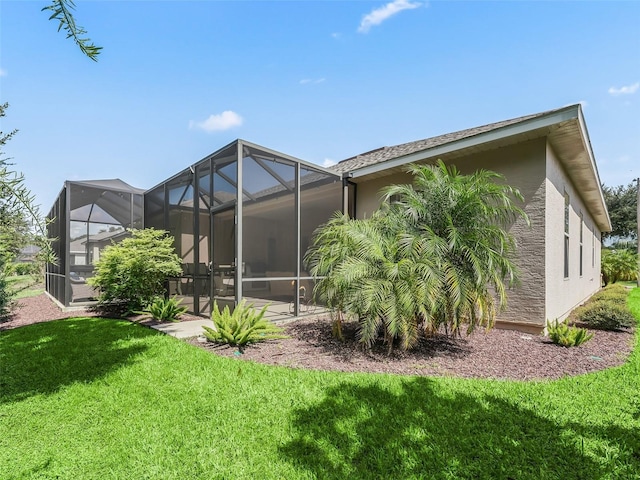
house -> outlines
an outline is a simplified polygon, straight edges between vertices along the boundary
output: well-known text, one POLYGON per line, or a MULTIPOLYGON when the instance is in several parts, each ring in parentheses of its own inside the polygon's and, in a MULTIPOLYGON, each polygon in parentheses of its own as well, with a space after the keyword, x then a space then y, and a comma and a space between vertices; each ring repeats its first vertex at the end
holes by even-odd
POLYGON ((15 260, 15 263, 32 263, 36 262, 38 255, 41 251, 40 247, 36 245, 28 245, 22 248, 21 248, 17 257, 15 260))
POLYGON ((463 173, 469 173, 481 168, 495 171, 504 175, 506 183, 519 189, 526 200, 523 207, 532 224, 528 227, 524 220, 518 220, 509 228, 517 242, 521 285, 508 294, 508 309, 498 317, 498 326, 538 331, 543 327, 546 319, 564 319, 572 309, 582 303, 600 288, 600 256, 602 233, 612 230, 589 137, 580 104, 521 117, 391 147, 385 147, 347 159, 332 168, 348 179, 347 194, 350 212, 358 218, 369 216, 379 205, 381 188, 390 184, 408 183, 412 180, 403 170, 410 163, 433 163, 438 159, 455 166, 463 173))
POLYGON ((193 313, 208 315, 213 301, 234 305, 244 297, 257 306, 269 303, 269 317, 284 318, 299 314, 299 292, 311 290, 314 281, 304 269, 302 259, 316 227, 327 221, 337 209, 359 218, 369 216, 379 205, 382 186, 412 181, 403 169, 410 163, 445 161, 467 174, 481 168, 502 173, 507 183, 518 188, 525 198, 524 208, 532 225, 518 219, 510 228, 517 241, 521 285, 509 293, 507 310, 499 316, 499 326, 539 332, 547 319, 561 319, 600 288, 600 261, 601 233, 612 229, 580 104, 376 150, 349 158, 329 169, 238 139, 143 193, 121 181, 67 182, 51 213, 51 235, 59 239, 59 256, 65 263, 47 269, 47 291, 64 306, 74 305, 73 283, 92 274, 92 264, 103 243, 92 248, 84 240, 94 235, 140 225, 168 230, 175 238, 176 249, 183 262, 183 274, 169 282, 169 294, 180 296, 193 313), (83 275, 72 281, 69 276, 81 267, 72 265, 72 243, 84 254, 83 275))

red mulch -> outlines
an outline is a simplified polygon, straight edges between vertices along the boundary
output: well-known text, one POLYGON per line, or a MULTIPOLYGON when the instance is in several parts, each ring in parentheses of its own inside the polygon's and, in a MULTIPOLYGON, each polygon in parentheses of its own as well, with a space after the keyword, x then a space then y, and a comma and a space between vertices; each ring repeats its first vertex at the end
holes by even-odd
MULTIPOLYGON (((494 329, 488 332, 477 332, 467 337, 451 339, 442 335, 422 340, 416 348, 408 352, 397 350, 388 356, 386 347, 380 346, 364 352, 355 341, 356 325, 350 322, 344 326, 345 342, 339 341, 332 337, 330 320, 325 317, 295 321, 284 326, 288 339, 261 343, 248 346, 242 355, 238 355, 236 348, 201 342, 194 338, 189 341, 218 355, 268 364, 298 368, 352 372, 368 372, 433 376, 445 376, 526 380, 539 379, 552 379, 592 372, 623 364, 632 350, 634 336, 632 331, 612 332, 596 331, 593 339, 577 348, 558 347, 544 337, 515 331, 494 329)), ((85 312, 62 312, 45 294, 19 300, 20 306, 10 320, 0 324, 0 331, 39 322, 75 316, 92 315, 85 312)))

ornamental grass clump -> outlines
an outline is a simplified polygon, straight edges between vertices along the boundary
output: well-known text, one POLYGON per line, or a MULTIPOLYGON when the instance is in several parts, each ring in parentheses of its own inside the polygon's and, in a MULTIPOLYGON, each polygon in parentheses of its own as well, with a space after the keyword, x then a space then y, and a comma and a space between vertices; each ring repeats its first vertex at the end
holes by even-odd
POLYGON ((187 312, 188 308, 181 305, 183 299, 178 299, 174 297, 165 299, 165 298, 158 297, 143 310, 134 312, 135 313, 148 316, 157 321, 168 321, 177 322, 180 316, 187 312))
POLYGON ((571 327, 565 323, 556 321, 552 322, 547 321, 547 330, 549 337, 554 344, 560 345, 566 347, 580 346, 582 344, 590 340, 595 335, 592 333, 588 333, 585 328, 571 327))
POLYGON ((283 330, 263 318, 269 305, 265 305, 259 312, 252 304, 247 305, 243 299, 231 313, 228 305, 221 312, 216 302, 214 302, 212 313, 213 328, 204 326, 205 336, 209 341, 238 347, 241 353, 245 345, 262 341, 288 338, 282 334, 283 330))

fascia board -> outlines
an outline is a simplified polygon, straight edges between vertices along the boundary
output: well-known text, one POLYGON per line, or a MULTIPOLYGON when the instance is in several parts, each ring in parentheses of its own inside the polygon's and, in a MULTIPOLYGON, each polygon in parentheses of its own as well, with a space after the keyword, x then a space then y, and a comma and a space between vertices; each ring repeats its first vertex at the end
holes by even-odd
POLYGON ((593 172, 598 188, 599 195, 599 199, 604 209, 606 217, 606 222, 605 228, 601 231, 610 232, 612 228, 611 220, 601 186, 601 182, 590 139, 582 111, 581 109, 579 110, 578 121, 580 130, 584 145, 585 150, 589 159, 591 171, 593 172))

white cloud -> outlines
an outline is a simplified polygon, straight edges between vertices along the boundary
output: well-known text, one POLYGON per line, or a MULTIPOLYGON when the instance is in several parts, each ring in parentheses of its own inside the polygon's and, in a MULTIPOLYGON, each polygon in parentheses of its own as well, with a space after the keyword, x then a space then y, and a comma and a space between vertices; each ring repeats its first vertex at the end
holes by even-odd
POLYGON ((613 87, 609 88, 608 93, 614 96, 630 94, 634 94, 640 87, 640 81, 628 86, 623 86, 619 88, 613 87))
POLYGON ((393 1, 383 6, 373 10, 368 14, 364 16, 358 28, 358 33, 367 33, 371 27, 379 25, 394 15, 404 10, 415 9, 422 5, 418 2, 412 2, 408 0, 393 0, 393 1))
POLYGON ((189 129, 199 129, 210 133, 210 132, 227 130, 234 127, 241 126, 243 123, 243 118, 238 114, 232 111, 228 110, 218 114, 212 114, 205 120, 201 122, 191 120, 189 123, 189 129))
POLYGON ((1 68, 0 69, 0 77, 4 77, 8 75, 7 71, 1 68))
POLYGON ((326 78, 310 79, 306 78, 308 79, 303 79, 298 82, 302 85, 313 84, 317 84, 325 82, 326 78))
POLYGON ((335 39, 337 39, 341 38, 342 34, 338 32, 333 32, 332 34, 331 32, 331 37, 335 39))
POLYGON ((327 168, 332 166, 336 164, 336 161, 333 160, 328 158, 325 158, 322 164, 323 167, 327 168))

